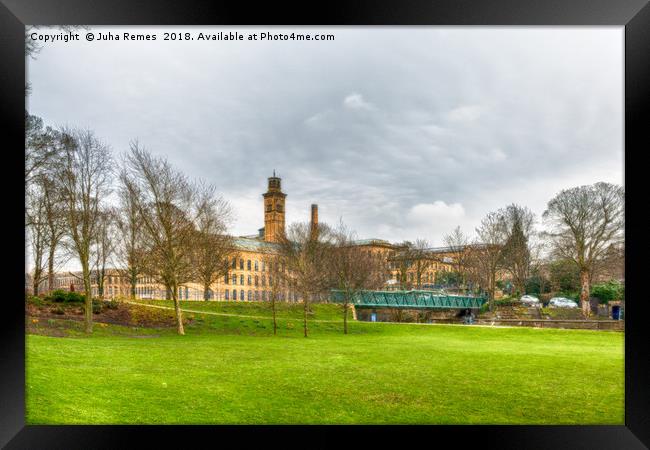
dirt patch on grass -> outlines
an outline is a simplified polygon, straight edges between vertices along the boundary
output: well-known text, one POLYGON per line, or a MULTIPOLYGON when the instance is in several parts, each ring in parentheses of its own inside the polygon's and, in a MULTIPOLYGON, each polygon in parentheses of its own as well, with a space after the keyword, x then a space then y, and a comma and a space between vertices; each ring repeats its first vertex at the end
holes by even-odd
MULTIPOLYGON (((156 328, 171 328, 176 326, 175 314, 173 310, 158 309, 123 303, 106 304, 101 307, 100 312, 93 313, 93 321, 98 322, 131 327, 156 328)), ((28 302, 26 308, 27 324, 31 323, 31 319, 37 319, 41 325, 51 319, 80 322, 84 322, 84 305, 42 302, 39 306, 28 302)), ((190 324, 195 320, 190 317, 183 317, 184 326, 190 324)))
POLYGON ((53 337, 66 337, 67 335, 64 329, 57 328, 55 324, 51 324, 46 322, 41 323, 40 320, 36 323, 31 322, 32 318, 26 325, 26 333, 29 334, 41 335, 53 337))

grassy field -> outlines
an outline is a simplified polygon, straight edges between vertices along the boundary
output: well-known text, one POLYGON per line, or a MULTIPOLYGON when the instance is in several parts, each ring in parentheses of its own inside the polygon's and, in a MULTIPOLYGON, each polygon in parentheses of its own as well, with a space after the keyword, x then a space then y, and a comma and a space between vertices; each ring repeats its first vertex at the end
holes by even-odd
MULTIPOLYGON (((623 333, 549 329, 367 323, 350 323, 350 335, 341 334, 340 310, 333 305, 314 305, 310 338, 301 337, 300 306, 281 305, 279 335, 273 337, 268 307, 260 304, 235 304, 186 302, 183 308, 239 316, 225 316, 186 312, 191 321, 186 327, 187 336, 176 336, 173 330, 96 324, 93 337, 84 337, 80 322, 49 319, 48 325, 64 331, 67 338, 32 334, 27 335, 27 424, 283 424, 287 423, 374 424, 624 424, 623 333)), ((32 331, 40 333, 37 323, 32 331)))

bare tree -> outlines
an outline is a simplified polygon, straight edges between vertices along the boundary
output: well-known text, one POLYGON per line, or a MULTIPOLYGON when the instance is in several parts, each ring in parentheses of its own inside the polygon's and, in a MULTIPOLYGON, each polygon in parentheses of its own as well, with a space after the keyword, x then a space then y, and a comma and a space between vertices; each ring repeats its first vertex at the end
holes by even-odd
POLYGON ((115 231, 115 211, 111 208, 106 207, 101 209, 100 213, 98 216, 95 238, 92 251, 94 258, 94 271, 98 292, 98 297, 103 299, 105 292, 104 286, 107 275, 108 264, 112 259, 115 247, 115 238, 117 233, 115 231))
POLYGON ((291 225, 285 234, 279 238, 280 259, 286 265, 287 271, 282 271, 280 275, 285 279, 288 284, 300 294, 303 302, 303 320, 304 336, 308 337, 307 317, 311 300, 319 296, 330 287, 326 268, 328 252, 332 245, 331 238, 331 233, 327 225, 319 222, 317 231, 315 234, 312 225, 305 223, 296 223, 291 225))
POLYGON ((197 201, 197 209, 196 228, 193 257, 196 270, 196 278, 203 286, 203 297, 205 301, 209 300, 211 286, 221 277, 229 273, 229 259, 238 256, 238 252, 236 252, 233 238, 227 234, 227 228, 232 216, 232 211, 227 201, 215 194, 214 186, 204 185, 200 189, 197 201))
POLYGON ((85 332, 92 333, 92 301, 90 265, 92 256, 91 252, 98 230, 102 201, 110 191, 112 158, 108 147, 97 139, 91 130, 63 130, 63 156, 57 175, 64 206, 64 214, 72 248, 80 263, 85 293, 85 332))
POLYGON ((46 205, 45 196, 41 188, 35 186, 28 197, 28 201, 26 210, 27 222, 29 223, 28 232, 30 237, 31 251, 33 259, 32 287, 34 296, 39 296, 40 286, 46 277, 46 268, 47 236, 46 205))
POLYGON ((138 208, 138 201, 140 194, 138 188, 129 175, 127 169, 123 168, 119 175, 119 186, 118 190, 119 204, 116 214, 116 220, 115 224, 117 229, 115 248, 115 255, 117 270, 120 277, 129 283, 129 298, 135 299, 138 279, 144 272, 146 251, 142 216, 138 208))
POLYGON ((60 245, 66 230, 61 197, 54 180, 53 167, 47 167, 36 175, 30 184, 30 193, 27 197, 29 206, 26 210, 28 218, 27 222, 32 224, 31 229, 38 232, 31 238, 38 238, 42 247, 41 251, 45 251, 46 255, 34 255, 47 265, 47 290, 52 291, 54 284, 54 274, 60 263, 64 262, 60 254, 60 245), (38 220, 38 224, 31 222, 38 220))
POLYGON ((129 186, 135 188, 132 193, 136 198, 137 209, 142 220, 145 244, 147 252, 144 271, 165 286, 174 303, 178 334, 185 335, 178 296, 180 287, 193 280, 196 274, 192 256, 194 250, 196 206, 196 190, 183 174, 173 169, 167 160, 155 157, 134 142, 127 157, 127 166, 129 175, 133 181, 129 186))
POLYGON ((529 242, 530 248, 530 276, 538 277, 539 283, 539 294, 543 295, 547 286, 546 282, 548 279, 549 264, 547 251, 548 249, 548 242, 542 239, 543 235, 542 233, 533 233, 531 236, 531 241, 529 242))
POLYGON ((581 286, 580 299, 583 312, 587 317, 591 314, 589 301, 591 276, 598 263, 610 245, 623 242, 624 216, 624 190, 622 186, 601 182, 563 190, 550 200, 543 215, 552 229, 545 234, 552 239, 554 255, 572 260, 579 269, 581 286))
POLYGON ((416 289, 421 289, 423 274, 432 266, 434 259, 429 251, 430 246, 429 242, 423 239, 416 239, 412 246, 407 250, 410 254, 410 259, 413 263, 415 279, 416 289))
POLYGON ((56 162, 57 158, 61 156, 61 137, 59 132, 48 126, 44 126, 43 121, 40 117, 29 115, 26 111, 25 116, 25 124, 26 130, 25 139, 25 185, 28 185, 31 181, 46 169, 50 169, 56 162))
POLYGON ((443 237, 443 242, 448 248, 454 262, 453 263, 455 269, 459 276, 461 285, 465 286, 467 274, 467 262, 468 254, 467 249, 470 243, 469 237, 461 230, 460 226, 457 226, 451 233, 447 234, 443 237))
POLYGON ((328 257, 328 266, 333 285, 342 292, 343 296, 342 308, 343 312, 343 328, 344 334, 348 334, 348 326, 347 319, 349 310, 356 296, 363 290, 380 288, 385 281, 386 265, 386 259, 380 254, 355 244, 356 235, 341 222, 333 233, 334 243, 328 257))
POLYGON ((471 246, 468 254, 470 269, 474 279, 488 294, 489 309, 492 310, 496 286, 496 277, 502 261, 502 251, 506 238, 504 222, 502 211, 488 213, 482 220, 480 226, 476 228, 477 240, 471 246))
POLYGON ((406 241, 397 245, 398 248, 395 252, 389 259, 390 263, 397 269, 397 275, 400 287, 400 290, 411 289, 411 283, 408 278, 409 272, 414 264, 413 257, 411 250, 414 244, 410 241, 406 241))
POLYGON ((269 302, 272 312, 273 330, 273 334, 277 336, 277 303, 281 291, 282 275, 281 268, 283 263, 280 254, 268 253, 263 258, 263 263, 268 269, 268 285, 270 288, 269 294, 270 292, 269 302))
POLYGON ((502 253, 502 263, 503 267, 511 276, 516 292, 524 295, 526 282, 530 274, 531 260, 532 256, 531 251, 531 244, 530 240, 533 233, 534 215, 528 208, 513 204, 500 211, 503 217, 505 229, 505 241, 502 253))
POLYGON ((599 259, 598 258, 590 278, 590 283, 614 280, 623 281, 625 277, 625 249, 623 243, 611 243, 607 248, 599 259))

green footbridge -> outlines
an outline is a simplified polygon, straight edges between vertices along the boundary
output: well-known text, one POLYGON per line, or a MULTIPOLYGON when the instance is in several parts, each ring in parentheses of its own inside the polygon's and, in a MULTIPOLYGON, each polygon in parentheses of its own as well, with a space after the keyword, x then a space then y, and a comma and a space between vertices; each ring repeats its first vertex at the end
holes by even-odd
MULTIPOLYGON (((352 304, 358 308, 397 308, 420 309, 456 309, 479 308, 486 303, 487 299, 483 297, 448 295, 442 295, 436 292, 426 291, 412 290, 410 291, 361 291, 356 293, 353 298, 352 304)), ((330 300, 336 303, 343 303, 345 296, 343 291, 339 290, 331 290, 330 300)))

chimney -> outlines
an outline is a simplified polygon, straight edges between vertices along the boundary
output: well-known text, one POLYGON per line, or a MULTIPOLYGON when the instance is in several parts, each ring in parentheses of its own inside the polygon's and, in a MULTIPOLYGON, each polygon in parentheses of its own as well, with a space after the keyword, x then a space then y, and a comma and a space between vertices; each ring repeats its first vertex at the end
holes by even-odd
POLYGON ((315 236, 317 235, 318 227, 318 205, 316 204, 312 204, 311 207, 311 219, 310 223, 311 231, 312 235, 315 236))

